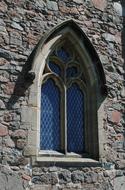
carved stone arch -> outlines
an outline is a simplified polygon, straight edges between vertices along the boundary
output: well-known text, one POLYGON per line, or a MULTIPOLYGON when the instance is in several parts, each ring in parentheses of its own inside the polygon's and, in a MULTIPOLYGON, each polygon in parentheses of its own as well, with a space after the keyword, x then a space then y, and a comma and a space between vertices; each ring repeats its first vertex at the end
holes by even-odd
POLYGON ((102 89, 105 90, 106 81, 103 68, 97 53, 96 53, 95 49, 85 34, 76 23, 72 20, 68 20, 53 28, 43 39, 42 37, 31 54, 27 62, 28 68, 26 73, 26 77, 32 73, 35 73, 35 78, 30 88, 29 104, 33 114, 35 118, 31 121, 33 128, 35 139, 33 144, 28 143, 26 150, 26 155, 39 156, 40 121, 40 91, 41 85, 43 78, 43 72, 48 58, 50 54, 56 46, 58 44, 66 40, 71 44, 73 49, 78 52, 80 58, 81 64, 83 70, 86 83, 87 103, 87 108, 86 113, 87 111, 86 124, 86 132, 85 141, 86 151, 90 156, 92 158, 97 159, 101 158, 102 154, 102 141, 100 138, 101 133, 99 127, 98 123, 102 122, 102 115, 100 118, 100 113, 99 108, 105 96, 102 93, 102 89))

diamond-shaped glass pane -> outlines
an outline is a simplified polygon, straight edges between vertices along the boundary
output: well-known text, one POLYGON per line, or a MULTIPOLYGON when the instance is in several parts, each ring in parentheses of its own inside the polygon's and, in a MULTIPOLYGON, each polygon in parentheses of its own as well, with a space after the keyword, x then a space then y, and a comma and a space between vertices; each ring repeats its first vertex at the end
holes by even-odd
POLYGON ((71 59, 69 52, 67 52, 62 46, 61 48, 57 50, 57 55, 62 61, 66 63, 68 61, 71 59))
POLYGON ((67 91, 67 138, 68 152, 72 152, 81 153, 84 151, 84 96, 82 92, 77 84, 73 84, 67 91))
POLYGON ((44 150, 60 150, 60 92, 58 88, 55 84, 52 79, 48 79, 43 85, 41 89, 41 129, 40 144, 40 148, 44 150))
POLYGON ((66 72, 66 76, 69 78, 70 77, 76 77, 78 73, 77 70, 77 68, 75 67, 69 67, 66 72))
POLYGON ((59 75, 60 77, 61 73, 61 70, 59 66, 53 62, 51 61, 49 61, 49 66, 52 71, 53 72, 59 75))

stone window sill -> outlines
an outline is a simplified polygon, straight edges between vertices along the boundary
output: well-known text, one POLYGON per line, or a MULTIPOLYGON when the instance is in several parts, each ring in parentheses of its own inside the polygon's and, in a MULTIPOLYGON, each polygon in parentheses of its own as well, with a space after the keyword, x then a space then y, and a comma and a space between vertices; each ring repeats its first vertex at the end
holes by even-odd
POLYGON ((36 164, 34 165, 52 166, 54 165, 55 166, 67 166, 72 167, 76 166, 81 167, 102 167, 102 164, 100 162, 90 158, 84 158, 79 155, 78 156, 76 155, 77 156, 71 155, 72 154, 66 156, 58 155, 46 155, 48 156, 41 154, 40 154, 36 157, 35 157, 32 163, 36 164))

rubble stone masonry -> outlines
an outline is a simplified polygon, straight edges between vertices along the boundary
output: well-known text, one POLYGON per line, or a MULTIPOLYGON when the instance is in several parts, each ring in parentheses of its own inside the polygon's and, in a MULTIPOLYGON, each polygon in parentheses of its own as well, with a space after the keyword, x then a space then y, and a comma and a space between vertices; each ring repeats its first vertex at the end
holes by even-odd
POLYGON ((124 0, 38 0, 0 0, 0 190, 69 190, 73 190, 77 189, 86 190, 125 190, 125 80, 125 5, 124 0), (23 107, 28 107, 29 91, 30 87, 24 79, 24 67, 29 56, 42 36, 53 28, 53 27, 68 19, 73 19, 85 33, 95 48, 98 54, 104 69, 108 93, 104 106, 105 115, 103 127, 104 131, 104 135, 106 138, 106 142, 103 146, 105 156, 103 162, 97 166, 70 166, 64 167, 54 165, 52 166, 32 166, 30 156, 26 157, 24 154, 24 150, 27 143, 28 132, 32 126, 28 123, 24 122, 22 112, 23 107))

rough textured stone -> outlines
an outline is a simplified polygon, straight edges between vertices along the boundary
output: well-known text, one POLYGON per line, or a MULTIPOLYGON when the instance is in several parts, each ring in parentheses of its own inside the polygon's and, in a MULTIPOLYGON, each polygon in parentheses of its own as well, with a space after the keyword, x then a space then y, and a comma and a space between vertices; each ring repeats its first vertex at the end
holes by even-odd
POLYGON ((71 176, 73 183, 85 182, 84 181, 84 175, 82 171, 74 171, 71 176))
POLYGON ((104 11, 104 9, 105 9, 107 5, 107 1, 105 0, 92 0, 93 3, 95 7, 96 8, 102 11, 104 11))
POLYGON ((24 130, 18 129, 20 130, 17 130, 10 135, 14 138, 20 138, 25 139, 27 136, 27 132, 24 130))
POLYGON ((0 125, 0 135, 1 137, 9 135, 8 134, 8 128, 5 126, 1 124, 0 125))
POLYGON ((0 109, 5 109, 5 104, 1 99, 0 102, 0 109))
POLYGON ((13 172, 10 170, 5 169, 1 168, 0 173, 0 190, 24 190, 23 185, 23 183, 20 176, 15 172, 13 172))
POLYGON ((30 181, 31 179, 31 177, 25 174, 24 173, 22 177, 25 181, 26 180, 30 181))
POLYGON ((51 1, 47 0, 47 6, 49 10, 57 11, 58 10, 58 6, 56 2, 55 1, 51 1))
POLYGON ((82 5, 83 4, 83 0, 74 0, 72 1, 79 5, 82 5))
POLYGON ((115 123, 119 123, 121 119, 121 113, 117 111, 113 111, 112 114, 112 122, 115 123))
MULTIPOLYGON (((0 165, 1 176, 0 181, 0 190, 18 189, 21 190, 37 189, 50 190, 65 190, 69 189, 76 190, 115 190, 124 189, 125 157, 125 129, 124 110, 125 104, 124 75, 124 66, 125 58, 124 54, 125 40, 125 32, 124 28, 125 24, 125 9, 124 1, 98 0, 36 0, 1 0, 0 5, 0 94, 0 163, 6 166, 3 171, 0 165), (35 162, 36 147, 31 145, 25 146, 26 143, 32 144, 36 139, 37 131, 39 127, 36 125, 37 115, 28 113, 32 108, 32 104, 29 104, 29 99, 32 87, 35 81, 31 85, 26 81, 24 76, 30 66, 31 67, 32 60, 28 60, 29 56, 42 36, 42 38, 55 26, 68 19, 73 19, 89 39, 94 47, 101 61, 106 78, 106 86, 108 90, 108 95, 99 97, 97 93, 98 122, 99 136, 100 143, 99 148, 100 159, 102 162, 102 168, 94 167, 77 167, 74 162, 72 167, 68 167, 63 163, 59 164, 55 163, 41 163, 35 162), (33 130, 34 136, 27 136, 33 130), (19 172, 19 181, 16 179, 19 172), (100 114, 102 120, 100 123, 100 114), (101 106, 104 109, 100 110, 101 106)), ((98 63, 95 62, 94 52, 91 51, 91 44, 84 48, 93 55, 92 61, 94 66, 93 73, 100 72, 98 63)), ((87 89, 89 85, 89 78, 85 72, 83 78, 85 78, 87 89)), ((71 47, 77 46, 77 41, 72 40, 71 47)), ((98 78, 97 92, 99 91, 101 78, 98 78)), ((37 96, 37 90, 32 92, 34 97, 37 96)), ((77 57, 79 63, 79 54, 76 47, 77 57)), ((84 50, 79 53, 84 56, 84 50)), ((92 69, 88 67, 88 73, 92 69)), ((80 34, 75 27, 76 33, 80 34)), ((37 110, 36 104, 33 109, 37 110)), ((97 73, 98 77, 101 74, 97 73)), ((84 64, 84 61, 80 64, 84 64)), ((41 46, 39 50, 41 51, 41 46)), ((85 67, 87 68, 87 63, 85 67)))
POLYGON ((22 45, 22 39, 19 33, 17 32, 11 32, 10 35, 10 44, 20 46, 22 45))
POLYGON ((117 168, 120 169, 125 169, 125 160, 119 160, 121 161, 117 161, 117 168))
POLYGON ((5 94, 9 95, 13 94, 14 90, 15 84, 14 84, 10 82, 8 82, 5 86, 4 90, 5 94))
POLYGON ((93 172, 88 172, 84 175, 85 181, 85 182, 89 183, 93 183, 97 181, 97 174, 93 172))
POLYGON ((62 183, 67 183, 71 182, 71 173, 68 171, 64 171, 60 173, 59 174, 59 183, 64 184, 62 183))
MULTIPOLYGON (((23 139, 17 139, 16 143, 16 147, 19 149, 23 149, 26 145, 26 140, 23 139)), ((17 137, 17 135, 15 136, 17 137)), ((21 134, 20 136, 22 136, 21 134)), ((19 135, 18 137, 19 138, 19 135)), ((23 137, 24 139, 24 136, 23 137)))
POLYGON ((122 5, 120 3, 116 2, 114 2, 114 8, 118 15, 121 16, 122 16, 122 5))
MULTIPOLYGON (((23 29, 18 23, 14 22, 12 22, 11 26, 16 29, 23 31, 23 29)), ((19 39, 21 39, 20 37, 19 39)))
POLYGON ((14 148, 15 147, 15 143, 14 142, 10 137, 11 136, 8 136, 4 139, 3 144, 5 144, 6 147, 14 148))
POLYGON ((114 188, 114 190, 124 190, 125 188, 125 177, 124 176, 122 177, 118 177, 113 180, 114 188))
POLYGON ((102 37, 108 42, 114 42, 115 40, 115 36, 109 33, 106 33, 102 34, 102 37))

